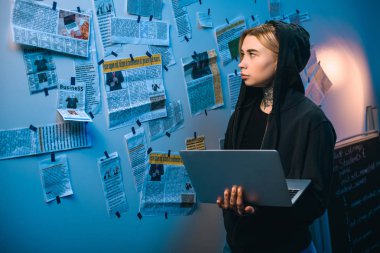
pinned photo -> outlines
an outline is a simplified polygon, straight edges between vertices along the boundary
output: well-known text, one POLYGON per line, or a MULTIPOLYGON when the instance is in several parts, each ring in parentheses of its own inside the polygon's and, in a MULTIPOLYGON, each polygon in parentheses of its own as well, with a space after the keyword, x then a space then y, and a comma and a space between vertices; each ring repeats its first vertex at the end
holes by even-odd
POLYGON ((60 10, 59 15, 58 33, 61 35, 70 37, 78 39, 87 40, 89 39, 89 16, 78 13, 62 10, 60 10))

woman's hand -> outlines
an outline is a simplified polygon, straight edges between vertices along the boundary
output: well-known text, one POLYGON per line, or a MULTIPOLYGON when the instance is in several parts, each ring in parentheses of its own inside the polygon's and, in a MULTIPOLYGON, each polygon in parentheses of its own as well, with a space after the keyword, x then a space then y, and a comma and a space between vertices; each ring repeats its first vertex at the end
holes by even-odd
POLYGON ((235 186, 232 186, 231 190, 227 188, 224 192, 224 200, 223 198, 219 196, 216 202, 217 202, 218 206, 223 209, 228 209, 236 211, 239 215, 248 214, 252 214, 256 211, 255 210, 252 206, 246 205, 245 206, 244 199, 244 190, 242 186, 238 186, 234 185, 235 186))

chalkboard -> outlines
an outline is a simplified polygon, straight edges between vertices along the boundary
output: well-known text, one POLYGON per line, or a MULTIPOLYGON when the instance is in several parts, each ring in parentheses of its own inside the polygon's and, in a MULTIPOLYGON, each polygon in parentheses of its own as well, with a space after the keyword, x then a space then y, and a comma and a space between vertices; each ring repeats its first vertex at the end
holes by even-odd
POLYGON ((334 253, 347 252, 380 252, 380 145, 378 133, 343 145, 336 146, 335 150, 332 193, 329 204, 328 211, 332 250, 334 253))

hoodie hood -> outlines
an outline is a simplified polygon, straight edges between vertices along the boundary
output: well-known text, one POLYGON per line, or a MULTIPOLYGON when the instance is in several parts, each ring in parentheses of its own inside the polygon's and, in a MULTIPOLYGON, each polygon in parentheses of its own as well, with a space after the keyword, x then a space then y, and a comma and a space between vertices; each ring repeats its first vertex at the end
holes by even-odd
MULTIPOLYGON (((279 51, 276 72, 273 81, 273 104, 272 111, 269 115, 267 124, 268 132, 264 137, 263 142, 265 147, 277 150, 280 139, 281 119, 281 111, 285 110, 298 102, 304 98, 305 90, 299 74, 305 67, 310 57, 310 49, 309 34, 305 29, 298 25, 285 23, 281 21, 269 21, 268 23, 275 27, 275 35, 279 43, 279 51), (299 94, 294 97, 288 94, 299 94), (285 99, 287 97, 292 99, 285 99)), ((253 104, 258 104, 263 96, 263 88, 247 87, 242 80, 240 92, 236 107, 237 112, 241 109, 252 107, 253 104)), ((234 134, 234 140, 238 143, 241 138, 237 138, 236 128, 234 134)), ((247 122, 241 122, 244 126, 247 122)), ((240 114, 235 111, 236 115, 240 114)), ((234 145, 238 148, 238 144, 234 145)))
MULTIPOLYGON (((293 89, 304 94, 305 90, 299 74, 305 67, 310 57, 310 50, 309 33, 302 27, 298 25, 285 23, 281 21, 270 21, 266 23, 273 25, 275 29, 275 35, 279 43, 279 51, 275 76, 273 81, 274 95, 273 107, 272 112, 276 113, 280 111, 285 95, 289 89, 293 89)), ((262 88, 248 87, 242 82, 240 92, 237 104, 237 107, 248 105, 262 98, 262 88)))

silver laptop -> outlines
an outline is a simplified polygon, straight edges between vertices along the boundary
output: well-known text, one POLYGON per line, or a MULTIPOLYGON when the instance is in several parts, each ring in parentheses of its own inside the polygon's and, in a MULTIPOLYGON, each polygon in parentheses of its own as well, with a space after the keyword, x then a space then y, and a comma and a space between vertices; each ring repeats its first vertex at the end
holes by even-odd
POLYGON ((258 205, 265 206, 269 206, 290 207, 298 200, 311 181, 307 179, 285 179, 284 173, 279 155, 276 150, 181 150, 180 154, 195 190, 200 203, 215 203, 218 196, 223 197, 223 193, 226 188, 230 188, 234 185, 240 185, 244 187, 246 200, 251 201, 258 205))

